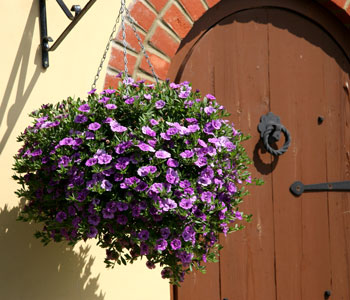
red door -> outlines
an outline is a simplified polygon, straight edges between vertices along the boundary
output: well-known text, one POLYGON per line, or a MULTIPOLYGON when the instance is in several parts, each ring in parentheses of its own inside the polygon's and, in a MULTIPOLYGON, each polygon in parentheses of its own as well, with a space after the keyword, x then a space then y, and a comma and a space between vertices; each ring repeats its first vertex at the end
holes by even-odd
MULTIPOLYGON (((204 94, 213 92, 221 104, 232 114, 230 118, 244 133, 249 133, 252 137, 245 145, 254 163, 250 169, 256 177, 263 178, 266 183, 261 187, 253 187, 242 208, 244 212, 253 214, 253 220, 245 230, 220 238, 223 246, 219 263, 208 265, 208 274, 191 274, 180 289, 175 288, 173 298, 177 300, 237 300, 319 300, 327 298, 326 290, 331 293, 330 299, 350 299, 350 194, 345 192, 309 192, 295 198, 289 191, 290 185, 296 181, 311 184, 350 180, 350 95, 348 90, 350 69, 349 56, 350 48, 344 38, 348 32, 333 18, 311 1, 260 1, 246 0, 242 1, 224 1, 202 18, 184 41, 172 64, 170 76, 177 81, 188 80, 204 94), (292 144, 286 153, 278 157, 267 154, 262 144, 257 127, 261 117, 270 111, 279 116, 283 125, 291 132, 292 144)), ((283 140, 275 146, 282 147, 283 140)))

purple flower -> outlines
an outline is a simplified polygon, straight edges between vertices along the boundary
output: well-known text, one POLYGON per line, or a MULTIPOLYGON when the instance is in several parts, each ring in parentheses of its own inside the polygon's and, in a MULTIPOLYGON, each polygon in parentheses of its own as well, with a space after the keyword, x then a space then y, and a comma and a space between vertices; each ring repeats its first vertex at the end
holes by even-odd
POLYGON ((221 120, 212 120, 212 125, 214 129, 219 130, 221 127, 221 122, 222 124, 221 120))
POLYGON ((165 101, 161 100, 157 101, 156 101, 155 105, 156 109, 162 109, 165 105, 165 101))
POLYGON ((192 150, 185 150, 184 152, 180 153, 180 156, 183 158, 190 158, 194 156, 194 154, 192 150))
POLYGON ((151 94, 144 94, 144 98, 148 100, 151 100, 152 98, 151 94))
POLYGON ((193 163, 199 167, 202 167, 206 165, 207 165, 207 158, 205 157, 199 157, 195 163, 193 163))
POLYGON ((192 196, 192 198, 183 198, 180 202, 179 206, 184 209, 187 210, 191 209, 193 206, 193 202, 195 201, 192 196))
POLYGON ((179 177, 177 171, 173 170, 175 169, 169 168, 166 173, 166 179, 168 183, 173 184, 177 184, 179 181, 179 177))
POLYGON ((150 261, 148 261, 147 260, 146 265, 149 269, 154 269, 156 267, 154 263, 150 261))
POLYGON ((168 242, 164 239, 158 239, 156 242, 155 250, 159 251, 163 251, 167 248, 168 242))
POLYGON ((74 120, 75 123, 84 123, 88 121, 88 118, 84 115, 80 114, 76 116, 74 120))
POLYGON ((93 89, 89 91, 88 94, 94 94, 96 90, 97 89, 93 89))
POLYGON ((197 140, 199 145, 205 148, 207 147, 207 145, 203 140, 199 139, 197 140))
POLYGON ((197 124, 198 122, 199 121, 195 118, 186 118, 186 120, 188 123, 192 123, 197 124))
POLYGON ((106 104, 108 101, 109 99, 110 101, 110 97, 107 97, 105 96, 103 97, 99 100, 97 101, 100 103, 106 104))
POLYGON ((170 158, 167 160, 167 166, 176 168, 177 166, 178 168, 179 164, 177 160, 170 158))
POLYGON ((179 88, 181 86, 179 84, 171 83, 170 84, 170 88, 175 89, 179 88))
POLYGON ((94 227, 91 226, 89 229, 89 231, 87 235, 88 238, 95 238, 97 236, 98 232, 98 230, 94 227))
POLYGON ((73 145, 74 139, 70 137, 65 137, 67 138, 62 138, 64 139, 60 140, 59 144, 60 146, 69 145, 73 145))
POLYGON ((190 264, 192 261, 194 255, 193 253, 189 253, 184 251, 184 252, 181 253, 180 257, 182 264, 190 264))
POLYGON ((42 155, 42 150, 41 149, 37 149, 30 153, 31 156, 34 157, 42 155))
POLYGON ((109 164, 111 162, 112 158, 112 156, 106 153, 102 153, 102 154, 98 156, 98 163, 102 165, 105 164, 109 164))
POLYGON ((149 236, 149 234, 148 230, 145 229, 141 231, 138 235, 139 239, 143 241, 144 241, 148 240, 149 236))
POLYGON ((157 158, 164 159, 172 157, 170 156, 172 155, 168 152, 163 150, 160 150, 156 152, 155 155, 157 158))
POLYGON ((117 122, 113 120, 109 123, 111 128, 111 129, 113 132, 117 132, 119 133, 123 132, 127 130, 127 128, 121 125, 117 122))
POLYGON ((75 216, 76 212, 75 208, 73 206, 69 206, 68 209, 68 215, 71 216, 75 216))
POLYGON ((196 131, 200 130, 200 127, 196 124, 192 125, 190 125, 188 126, 188 130, 192 133, 196 132, 196 131))
POLYGON ((171 140, 171 137, 165 133, 160 133, 161 138, 165 140, 171 140))
POLYGON ((147 244, 143 243, 141 243, 140 248, 140 255, 148 255, 149 251, 149 248, 147 244))
POLYGON ((181 91, 179 94, 179 98, 185 99, 190 95, 190 91, 188 90, 183 90, 185 91, 181 91))
POLYGON ((143 126, 142 128, 142 132, 147 135, 153 137, 157 136, 156 135, 156 132, 152 130, 149 126, 143 126))
POLYGON ((242 220, 243 218, 242 219, 242 214, 238 211, 235 212, 235 216, 238 220, 242 220))
POLYGON ((129 97, 131 98, 127 98, 125 101, 126 104, 133 104, 135 99, 133 98, 135 97, 129 97))
POLYGON ((101 126, 102 125, 96 122, 93 123, 89 124, 88 129, 94 131, 98 130, 101 126))
POLYGON ((176 134, 180 131, 177 129, 178 128, 173 127, 169 128, 166 132, 166 134, 167 136, 171 136, 176 134))
POLYGON ((64 166, 62 167, 67 167, 70 161, 70 158, 69 157, 64 155, 65 156, 63 156, 59 159, 58 164, 59 167, 64 166))
POLYGON ((117 223, 121 225, 126 225, 128 220, 126 216, 122 215, 118 215, 116 219, 117 223))
POLYGON ((59 211, 56 216, 56 221, 60 223, 61 223, 67 218, 67 214, 65 212, 61 211, 59 211))
POLYGON ((85 104, 81 105, 78 109, 79 111, 84 112, 89 112, 90 110, 90 106, 88 104, 85 104))
POLYGON ((104 219, 113 219, 114 217, 114 213, 111 209, 105 208, 103 209, 102 210, 102 215, 104 219))
POLYGON ((124 170, 128 166, 130 162, 130 158, 126 157, 120 157, 117 159, 117 163, 115 164, 115 168, 119 170, 124 170))
POLYGON ((189 188, 191 185, 190 181, 186 180, 182 181, 181 181, 179 185, 181 186, 179 187, 186 189, 184 188, 189 188))
POLYGON ((140 181, 135 188, 135 190, 140 192, 141 191, 145 191, 148 187, 148 186, 145 182, 141 181, 140 181))
POLYGON ((104 190, 108 191, 112 191, 111 190, 113 186, 108 180, 104 179, 105 180, 102 180, 101 186, 104 190))
POLYGON ((216 97, 210 94, 208 94, 207 93, 206 98, 210 100, 215 100, 216 98, 216 97))
POLYGON ((106 104, 105 107, 110 110, 116 109, 118 107, 114 104, 106 104))
POLYGON ((151 119, 150 122, 151 125, 154 126, 158 125, 159 123, 159 122, 153 119, 151 119))
POLYGON ((162 238, 166 239, 170 236, 170 232, 171 233, 169 228, 167 227, 163 228, 161 228, 160 231, 162 238))
POLYGON ((194 229, 190 226, 186 226, 182 234, 182 238, 183 238, 185 242, 189 241, 193 239, 194 239, 195 233, 194 229))
POLYGON ((210 203, 212 201, 213 193, 209 191, 206 191, 202 193, 201 196, 201 200, 204 202, 210 203))
POLYGON ((92 166, 96 164, 97 162, 97 158, 91 158, 87 160, 85 164, 87 166, 92 166))
POLYGON ((97 226, 100 222, 100 217, 98 215, 92 214, 94 215, 89 215, 88 218, 88 223, 94 226, 97 226))
POLYGON ((216 109, 211 106, 206 107, 204 108, 204 112, 208 115, 210 115, 215 112, 216 112, 216 109))
POLYGON ((177 239, 172 240, 170 244, 172 249, 175 250, 176 250, 180 249, 182 245, 181 240, 176 238, 177 239))
POLYGON ((94 133, 90 132, 91 131, 86 131, 84 134, 86 139, 89 140, 91 139, 95 139, 95 137, 94 133))
POLYGON ((149 166, 142 166, 144 167, 140 167, 137 171, 138 175, 142 177, 145 176, 146 176, 150 173, 149 166))
POLYGON ((119 202, 116 203, 116 208, 117 206, 118 211, 124 211, 128 210, 129 206, 129 204, 124 202, 119 201, 119 202))
POLYGON ((155 152, 155 149, 149 145, 145 143, 142 143, 142 142, 137 145, 137 146, 140 150, 145 151, 151 152, 155 152))

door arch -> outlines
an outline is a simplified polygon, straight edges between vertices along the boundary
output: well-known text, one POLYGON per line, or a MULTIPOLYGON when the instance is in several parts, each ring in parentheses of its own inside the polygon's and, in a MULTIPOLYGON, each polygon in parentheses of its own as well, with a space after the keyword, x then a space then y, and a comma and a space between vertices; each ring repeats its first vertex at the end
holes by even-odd
POLYGON ((209 266, 207 275, 194 274, 185 281, 182 288, 173 290, 173 298, 179 300, 214 299, 270 300, 323 299, 325 290, 332 290, 332 299, 349 299, 350 262, 350 197, 345 193, 309 193, 296 198, 289 193, 289 186, 297 179, 307 184, 324 182, 350 180, 349 156, 350 146, 350 131, 348 125, 350 119, 349 92, 346 87, 350 84, 349 42, 346 38, 349 33, 335 18, 313 2, 303 1, 246 0, 242 1, 222 1, 215 10, 198 21, 183 41, 171 64, 169 74, 171 79, 190 81, 205 94, 214 93, 219 101, 232 113, 231 119, 240 129, 253 136, 246 146, 254 162, 253 173, 266 181, 264 187, 252 188, 252 194, 244 205, 244 210, 254 215, 253 222, 243 231, 221 240, 224 246, 219 264, 209 266), (292 144, 288 152, 276 160, 263 151, 256 128, 261 115, 271 111, 281 117, 282 122, 292 134, 292 144), (317 121, 321 115, 325 120, 321 125, 317 121))

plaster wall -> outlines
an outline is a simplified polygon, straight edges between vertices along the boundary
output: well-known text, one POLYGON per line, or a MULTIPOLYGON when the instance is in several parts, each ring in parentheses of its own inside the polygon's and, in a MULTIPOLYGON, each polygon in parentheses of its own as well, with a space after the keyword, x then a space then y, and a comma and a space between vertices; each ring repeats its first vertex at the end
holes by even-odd
MULTIPOLYGON (((11 178, 13 157, 20 146, 16 141, 16 137, 31 121, 27 114, 44 103, 54 103, 69 96, 84 97, 91 86, 119 9, 120 1, 110 0, 98 0, 57 49, 50 53, 50 67, 46 70, 42 69, 41 62, 39 19, 39 0, 12 0, 0 2, 1 19, 0 34, 1 45, 0 52, 0 171, 0 298, 10 300, 98 300, 166 300, 170 298, 169 286, 166 280, 161 279, 159 267, 152 271, 145 268, 145 261, 126 267, 117 267, 113 270, 106 269, 104 265, 104 251, 95 246, 94 240, 76 245, 73 249, 64 244, 51 244, 45 247, 32 236, 38 226, 17 222, 16 217, 19 210, 19 200, 14 193, 17 187, 11 178)), ((55 40, 70 22, 54 0, 47 0, 48 34, 55 40)), ((107 61, 97 84, 98 90, 102 90, 106 73, 107 61)), ((89 1, 85 0, 74 1, 64 0, 69 8, 74 4, 84 5, 89 1)))

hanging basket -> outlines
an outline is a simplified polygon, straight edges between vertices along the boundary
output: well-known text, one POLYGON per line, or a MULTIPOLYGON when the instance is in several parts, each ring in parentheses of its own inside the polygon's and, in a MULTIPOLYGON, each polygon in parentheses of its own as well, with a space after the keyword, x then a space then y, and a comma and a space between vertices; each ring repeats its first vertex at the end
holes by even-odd
POLYGON ((216 101, 214 96, 208 95, 201 100, 198 92, 193 92, 189 83, 176 84, 167 82, 151 85, 126 77, 118 89, 107 89, 98 95, 93 89, 86 100, 70 98, 55 105, 47 104, 32 113, 34 121, 17 139, 24 144, 15 157, 15 179, 21 186, 16 195, 28 200, 18 219, 43 223, 43 229, 35 234, 44 243, 66 241, 73 245, 82 240, 97 238, 99 246, 106 248, 106 265, 131 263, 139 257, 147 257, 147 267, 154 268, 158 262, 162 267, 162 278, 169 278, 171 283, 177 284, 183 280, 185 273, 194 268, 204 271, 203 260, 215 261, 218 248, 218 236, 243 228, 241 220, 250 220, 248 216, 238 210, 238 206, 246 192, 245 186, 252 181, 247 168, 249 160, 241 143, 247 138, 224 119, 228 114, 216 101))

